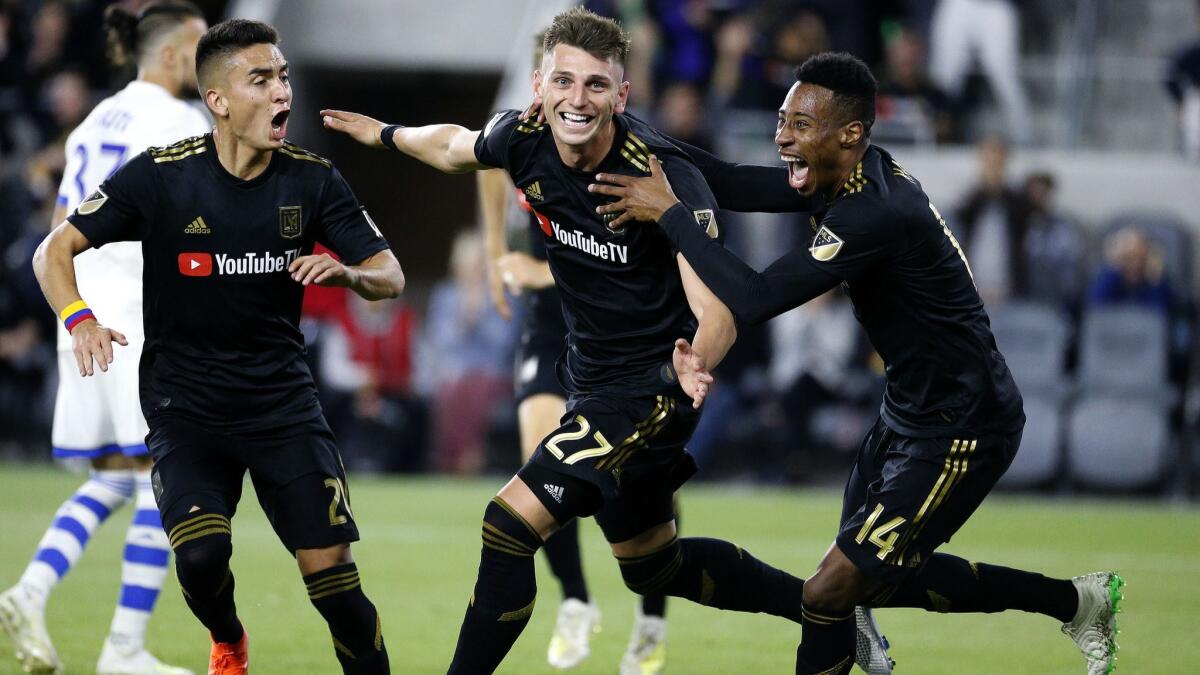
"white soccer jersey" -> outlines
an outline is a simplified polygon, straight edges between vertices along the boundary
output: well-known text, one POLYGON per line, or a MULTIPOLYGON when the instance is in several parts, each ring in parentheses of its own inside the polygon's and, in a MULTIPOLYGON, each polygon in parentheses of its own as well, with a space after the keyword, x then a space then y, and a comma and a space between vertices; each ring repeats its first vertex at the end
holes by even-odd
MULTIPOLYGON (((99 103, 79 126, 69 135, 65 149, 67 161, 57 203, 70 213, 106 179, 128 160, 150 147, 165 146, 185 138, 205 133, 212 127, 208 115, 175 97, 159 85, 135 79, 120 91, 99 103)), ((142 327, 142 262, 140 244, 136 242, 120 242, 83 252, 74 259, 78 286, 85 300, 101 323, 122 333, 132 341, 141 342, 144 335, 142 327)), ((71 336, 63 329, 59 329, 58 350, 71 351, 71 336)))

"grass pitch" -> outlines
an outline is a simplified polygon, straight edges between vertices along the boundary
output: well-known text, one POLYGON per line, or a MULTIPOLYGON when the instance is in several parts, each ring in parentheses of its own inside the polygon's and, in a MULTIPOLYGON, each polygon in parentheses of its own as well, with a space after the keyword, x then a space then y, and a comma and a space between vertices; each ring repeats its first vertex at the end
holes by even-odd
MULTIPOLYGON (((1149 502, 1015 498, 993 496, 945 550, 968 558, 1066 576, 1103 569, 1118 569, 1128 582, 1120 623, 1122 652, 1117 673, 1194 673, 1200 671, 1200 646, 1193 623, 1200 615, 1200 508, 1149 502)), ((351 477, 353 505, 364 539, 354 547, 366 592, 380 609, 394 673, 444 674, 478 563, 480 520, 484 505, 504 480, 386 479, 351 477)), ((1015 612, 990 615, 941 615, 912 610, 879 610, 876 615, 892 644, 898 675, 1084 673, 1082 658, 1050 618, 1015 612)), ((323 674, 339 672, 324 624, 309 603, 292 559, 276 540, 248 485, 234 527, 234 559, 239 612, 250 634, 254 673, 323 674)), ((697 486, 684 487, 684 533, 730 539, 766 561, 805 577, 835 534, 840 494, 832 490, 697 486)), ((669 601, 669 672, 678 675, 791 673, 800 628, 778 618, 717 611, 674 599, 669 601)), ((49 628, 69 673, 92 673, 118 595, 121 546, 129 508, 115 514, 93 540, 80 563, 55 590, 48 612, 49 628)), ((57 469, 0 464, 0 588, 15 583, 58 505, 76 488, 81 477, 57 469)), ((615 673, 632 623, 634 598, 624 587, 599 530, 589 521, 580 529, 591 592, 604 614, 603 631, 594 638, 592 656, 574 673, 615 673)), ((204 672, 208 646, 207 633, 188 612, 173 577, 168 580, 149 631, 148 644, 160 659, 204 672)), ((539 602, 532 621, 499 672, 522 675, 554 672, 544 660, 560 592, 539 555, 539 602)), ((0 639, 0 673, 18 673, 11 646, 0 639)))

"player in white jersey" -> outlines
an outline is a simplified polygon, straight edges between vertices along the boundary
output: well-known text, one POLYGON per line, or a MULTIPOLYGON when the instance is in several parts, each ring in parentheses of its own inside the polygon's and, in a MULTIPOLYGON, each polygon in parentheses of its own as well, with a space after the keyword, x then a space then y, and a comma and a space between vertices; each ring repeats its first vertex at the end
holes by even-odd
MULTIPOLYGON (((142 261, 139 243, 118 243, 82 253, 75 260, 76 280, 91 293, 85 300, 96 312, 123 327, 129 343, 104 378, 81 378, 67 329, 58 335, 59 382, 52 436, 54 457, 91 459, 91 477, 61 506, 19 582, 0 596, 0 623, 13 641, 16 653, 26 672, 57 673, 64 669, 45 628, 44 611, 51 590, 78 559, 95 530, 120 506, 134 500, 135 510, 126 539, 118 605, 96 669, 102 675, 188 674, 186 669, 163 665, 142 644, 147 623, 165 578, 170 550, 153 494, 145 437, 147 429, 138 398, 138 364, 142 347, 142 261)), ((189 2, 170 1, 150 5, 134 16, 114 5, 104 14, 113 64, 137 63, 137 78, 111 97, 103 100, 67 138, 67 162, 52 223, 60 223, 126 161, 152 146, 164 146, 211 129, 209 116, 181 99, 196 90, 195 61, 197 43, 207 28, 202 12, 189 2)), ((181 227, 206 228, 202 222, 181 227)))

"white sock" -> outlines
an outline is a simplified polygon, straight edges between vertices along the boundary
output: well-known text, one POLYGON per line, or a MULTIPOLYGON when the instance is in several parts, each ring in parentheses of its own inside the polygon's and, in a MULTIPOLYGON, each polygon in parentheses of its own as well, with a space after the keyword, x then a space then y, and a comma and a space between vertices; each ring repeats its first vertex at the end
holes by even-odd
POLYGON ((136 511, 127 533, 121 579, 122 583, 120 596, 110 629, 109 641, 131 652, 142 649, 147 625, 166 576, 170 555, 170 549, 167 536, 163 528, 151 485, 150 471, 136 472, 136 511))
POLYGON ((50 592, 74 565, 79 558, 95 530, 107 519, 110 514, 128 501, 133 491, 133 473, 127 470, 103 470, 91 472, 89 480, 79 487, 74 494, 59 507, 53 522, 39 543, 34 557, 27 567, 19 582, 29 598, 43 611, 50 592))

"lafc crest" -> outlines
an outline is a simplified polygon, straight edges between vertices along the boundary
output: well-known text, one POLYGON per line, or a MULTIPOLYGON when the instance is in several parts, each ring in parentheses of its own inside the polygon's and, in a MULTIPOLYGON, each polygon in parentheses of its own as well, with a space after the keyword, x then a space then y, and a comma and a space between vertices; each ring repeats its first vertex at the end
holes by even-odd
POLYGON ((814 259, 821 262, 827 262, 835 258, 838 254, 843 246, 844 242, 826 227, 823 225, 814 237, 812 244, 809 249, 814 259))
POLYGON ((285 206, 279 208, 280 236, 286 239, 291 239, 299 237, 302 232, 302 213, 301 206, 285 206))
POLYGON ((709 237, 715 239, 718 237, 718 228, 713 210, 709 209, 695 210, 693 214, 696 221, 709 237))

